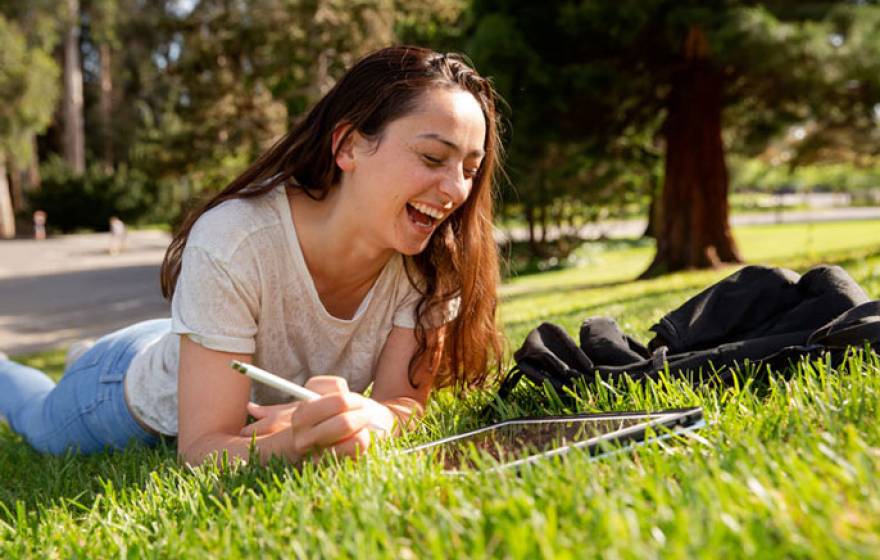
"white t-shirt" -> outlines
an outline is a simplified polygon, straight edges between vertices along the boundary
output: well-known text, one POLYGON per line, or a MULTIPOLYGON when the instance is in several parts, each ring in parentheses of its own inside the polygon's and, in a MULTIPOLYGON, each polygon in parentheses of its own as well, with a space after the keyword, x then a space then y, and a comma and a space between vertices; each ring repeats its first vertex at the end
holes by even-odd
MULTIPOLYGON (((183 253, 181 269, 172 303, 172 331, 138 354, 131 363, 124 382, 131 411, 148 426, 165 435, 177 435, 177 382, 179 358, 179 335, 185 335, 206 348, 229 352, 252 354, 255 365, 302 385, 314 375, 336 375, 346 379, 351 390, 362 392, 372 381, 377 361, 392 326, 415 328, 415 306, 421 296, 408 280, 400 253, 389 260, 351 320, 340 319, 327 312, 320 300, 301 251, 283 186, 256 198, 228 200, 202 215, 193 227, 183 253)), ((251 397, 256 403, 269 404, 289 401, 291 397, 254 382, 251 397)), ((454 300, 439 322, 451 320, 457 312, 458 302, 454 300)))

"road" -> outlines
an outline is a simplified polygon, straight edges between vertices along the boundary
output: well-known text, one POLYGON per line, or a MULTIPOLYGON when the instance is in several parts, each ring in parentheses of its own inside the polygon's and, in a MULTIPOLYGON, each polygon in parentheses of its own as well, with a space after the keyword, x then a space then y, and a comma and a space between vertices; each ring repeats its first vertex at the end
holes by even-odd
POLYGON ((109 233, 100 233, 52 237, 43 241, 17 239, 0 242, 0 350, 12 355, 35 352, 60 346, 85 337, 97 337, 140 320, 169 316, 169 306, 161 295, 159 284, 159 268, 170 238, 167 233, 156 231, 129 231, 127 251, 115 256, 109 254, 109 233))

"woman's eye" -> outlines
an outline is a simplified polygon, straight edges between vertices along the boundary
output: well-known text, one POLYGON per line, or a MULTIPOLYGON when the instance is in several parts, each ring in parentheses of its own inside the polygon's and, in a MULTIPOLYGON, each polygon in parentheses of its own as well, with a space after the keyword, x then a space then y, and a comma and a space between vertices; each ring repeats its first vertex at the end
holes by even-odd
POLYGON ((433 165, 441 165, 444 161, 440 158, 438 158, 428 155, 424 154, 423 157, 427 162, 433 165))
POLYGON ((470 179, 474 178, 477 173, 479 169, 477 168, 473 168, 471 169, 465 169, 464 172, 466 179, 470 179))

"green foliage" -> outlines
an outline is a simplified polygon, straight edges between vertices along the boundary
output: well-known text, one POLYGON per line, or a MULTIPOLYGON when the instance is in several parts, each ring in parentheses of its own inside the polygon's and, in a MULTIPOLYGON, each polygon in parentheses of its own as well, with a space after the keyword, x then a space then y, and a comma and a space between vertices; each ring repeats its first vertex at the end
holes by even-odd
POLYGON ((731 152, 752 157, 783 139, 793 124, 804 126, 805 136, 784 145, 788 162, 853 161, 864 167, 870 166, 880 141, 876 132, 880 105, 879 55, 880 7, 873 3, 833 2, 754 2, 655 0, 648 1, 527 3, 508 0, 475 0, 475 27, 468 49, 482 72, 492 75, 513 109, 509 167, 515 188, 505 195, 505 215, 520 211, 525 222, 553 222, 554 206, 578 210, 575 200, 580 200, 579 219, 592 220, 589 208, 605 207, 613 214, 634 199, 650 199, 663 181, 663 126, 676 76, 687 63, 682 47, 690 29, 699 28, 708 40, 707 64, 719 73, 723 82, 724 140, 731 152))
POLYGON ((36 46, 29 45, 27 36, 11 21, 0 15, 0 99, 4 100, 0 106, 0 152, 7 152, 17 159, 24 160, 30 157, 32 135, 44 131, 50 121, 59 93, 59 70, 50 53, 36 46))
MULTIPOLYGON (((113 79, 112 136, 116 161, 147 175, 151 182, 175 185, 164 214, 173 215, 184 199, 221 188, 291 126, 359 55, 393 42, 413 42, 444 50, 464 50, 493 81, 510 104, 504 111, 512 126, 506 135, 511 185, 504 185, 501 215, 531 222, 537 231, 555 224, 564 229, 645 206, 663 180, 662 127, 671 77, 680 62, 682 37, 693 24, 706 30, 712 61, 725 72, 725 142, 731 152, 749 157, 778 146, 789 163, 850 161, 860 168, 872 168, 878 142, 880 54, 880 7, 871 2, 752 2, 653 0, 609 2, 527 2, 507 0, 330 0, 205 0, 189 3, 130 0, 81 0, 86 122, 99 123, 100 73, 99 45, 111 46, 113 79), (805 135, 795 142, 786 136, 792 124, 804 127, 805 135)), ((66 11, 50 0, 6 0, 0 7, 4 20, 0 74, 0 141, 22 158, 17 167, 24 168, 32 134, 46 130, 61 87, 57 65, 51 58, 66 11)), ((101 154, 101 126, 86 128, 90 162, 101 154)), ((54 136, 40 139, 41 157, 58 149, 54 136)), ((863 181, 841 171, 837 183, 863 181)))
POLYGON ((461 51, 467 38, 466 34, 472 23, 472 15, 469 10, 470 2, 466 0, 396 0, 394 33, 400 43, 429 47, 441 52, 461 51))
POLYGON ((116 216, 128 223, 140 223, 169 218, 161 212, 167 207, 161 188, 141 172, 121 167, 112 173, 106 173, 97 165, 90 166, 84 174, 78 175, 72 172, 62 160, 55 158, 43 166, 43 182, 41 190, 28 193, 30 205, 33 210, 43 210, 48 214, 47 227, 53 232, 71 232, 84 229, 95 230, 107 230, 110 216, 116 216))
POLYGON ((770 192, 788 188, 798 191, 822 190, 857 194, 880 188, 880 167, 876 166, 864 168, 847 163, 831 163, 808 165, 793 167, 786 165, 772 165, 757 159, 747 160, 735 157, 731 162, 731 184, 734 191, 757 191, 770 192))
POLYGON ((153 179, 174 183, 175 201, 197 198, 223 188, 291 127, 357 58, 373 49, 397 42, 396 31, 405 39, 431 41, 440 46, 456 43, 465 26, 460 21, 467 2, 460 0, 401 2, 390 0, 326 1, 274 0, 251 0, 231 3, 219 0, 202 0, 186 10, 158 3, 141 4, 132 0, 90 0, 84 6, 94 21, 90 42, 126 37, 125 49, 114 55, 122 62, 113 79, 127 101, 118 104, 114 124, 116 141, 124 160, 153 179))

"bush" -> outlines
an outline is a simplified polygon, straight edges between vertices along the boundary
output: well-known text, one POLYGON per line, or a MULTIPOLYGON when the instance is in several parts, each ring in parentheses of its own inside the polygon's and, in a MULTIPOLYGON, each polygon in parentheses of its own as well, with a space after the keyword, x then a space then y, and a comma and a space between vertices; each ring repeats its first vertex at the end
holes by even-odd
POLYGON ((107 230, 110 217, 115 215, 127 223, 142 223, 159 215, 156 210, 161 198, 161 186, 151 181, 141 172, 123 166, 108 175, 98 166, 92 166, 82 175, 75 175, 61 159, 53 159, 42 167, 42 188, 27 194, 31 210, 44 210, 48 215, 47 226, 51 231, 70 232, 80 230, 107 230))

